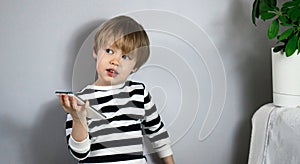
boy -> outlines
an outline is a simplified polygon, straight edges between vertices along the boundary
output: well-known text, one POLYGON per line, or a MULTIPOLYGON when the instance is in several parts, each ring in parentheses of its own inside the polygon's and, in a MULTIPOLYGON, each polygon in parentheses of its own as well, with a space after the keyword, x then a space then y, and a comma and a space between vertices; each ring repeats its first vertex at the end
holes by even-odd
POLYGON ((76 99, 63 94, 59 96, 62 107, 67 112, 66 131, 68 147, 72 155, 81 163, 87 163, 134 164, 147 163, 143 151, 143 135, 148 136, 154 149, 158 154, 164 163, 174 163, 169 137, 159 116, 150 95, 145 88, 144 84, 137 82, 127 81, 128 76, 132 73, 136 72, 147 60, 150 54, 148 37, 142 26, 130 17, 124 16, 119 16, 105 22, 99 29, 95 35, 93 56, 96 61, 96 68, 98 77, 94 84, 89 85, 76 94, 86 102, 84 105, 78 105, 76 99), (103 120, 86 118, 88 105, 92 106, 107 117, 103 120))

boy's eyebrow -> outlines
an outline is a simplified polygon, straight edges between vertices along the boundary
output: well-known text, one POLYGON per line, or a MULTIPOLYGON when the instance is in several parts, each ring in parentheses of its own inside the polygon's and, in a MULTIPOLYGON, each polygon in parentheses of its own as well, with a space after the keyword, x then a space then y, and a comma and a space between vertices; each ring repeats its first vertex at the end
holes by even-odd
MULTIPOLYGON (((120 50, 122 54, 125 54, 123 50, 119 48, 118 48, 114 45, 107 45, 103 47, 105 48, 103 49, 111 49, 115 51, 116 50, 120 50)), ((127 55, 130 53, 126 54, 127 55)))
POLYGON ((123 55, 126 55, 133 58, 136 58, 137 56, 135 49, 127 53, 126 53, 120 48, 118 48, 115 44, 117 43, 113 42, 113 43, 110 42, 103 46, 104 48, 105 49, 111 49, 115 51, 116 50, 120 50, 123 55))
POLYGON ((107 45, 109 44, 103 46, 104 49, 120 49, 118 48, 117 47, 113 45, 107 45))

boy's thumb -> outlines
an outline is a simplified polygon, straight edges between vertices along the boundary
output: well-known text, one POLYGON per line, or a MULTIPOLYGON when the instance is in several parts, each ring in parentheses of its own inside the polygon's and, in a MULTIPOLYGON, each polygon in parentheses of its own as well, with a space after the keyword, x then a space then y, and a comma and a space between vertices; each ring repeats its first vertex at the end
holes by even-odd
POLYGON ((90 101, 86 101, 85 104, 85 108, 88 108, 90 103, 88 102, 90 101))

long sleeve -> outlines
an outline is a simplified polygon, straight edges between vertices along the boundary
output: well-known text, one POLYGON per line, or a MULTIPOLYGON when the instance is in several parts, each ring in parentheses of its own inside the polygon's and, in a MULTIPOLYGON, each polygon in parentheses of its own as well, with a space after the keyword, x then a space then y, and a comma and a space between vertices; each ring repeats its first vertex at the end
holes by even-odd
POLYGON ((151 98, 150 94, 146 89, 144 92, 144 101, 145 115, 143 123, 142 121, 142 126, 144 130, 145 134, 149 139, 154 149, 161 159, 162 158, 173 154, 170 144, 169 134, 168 133, 164 127, 164 125, 158 113, 155 105, 151 98))
POLYGON ((146 158, 143 149, 143 135, 147 135, 151 141, 155 150, 161 158, 168 156, 172 154, 168 134, 164 128, 156 109, 148 93, 144 89, 145 87, 142 83, 129 81, 119 86, 95 86, 91 85, 86 87, 80 94, 81 98, 90 102, 90 105, 107 117, 104 120, 92 119, 87 120, 89 137, 80 142, 76 142, 71 136, 72 130, 72 117, 68 115, 66 123, 66 132, 68 147, 73 156, 82 163, 102 163, 113 164, 122 163, 120 164, 146 163, 146 158))
POLYGON ((80 142, 75 141, 71 135, 72 129, 72 118, 70 114, 67 114, 66 127, 66 136, 67 140, 68 148, 73 157, 77 159, 78 160, 82 160, 86 158, 87 158, 90 153, 91 142, 88 136, 85 140, 84 140, 80 142))

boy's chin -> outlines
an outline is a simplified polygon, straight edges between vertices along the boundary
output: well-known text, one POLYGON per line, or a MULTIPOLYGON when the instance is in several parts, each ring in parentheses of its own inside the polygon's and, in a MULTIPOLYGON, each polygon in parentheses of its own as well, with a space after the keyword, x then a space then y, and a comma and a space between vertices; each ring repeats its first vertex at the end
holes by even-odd
POLYGON ((118 85, 122 84, 127 80, 121 80, 117 79, 119 80, 115 79, 111 79, 109 82, 110 85, 118 85))
POLYGON ((126 81, 113 81, 112 80, 111 85, 119 85, 124 83, 126 81))
POLYGON ((101 79, 96 80, 95 83, 96 85, 100 85, 101 87, 101 85, 108 86, 115 85, 124 84, 122 83, 126 82, 127 79, 123 80, 125 79, 122 79, 114 77, 105 77, 105 78, 101 80, 101 79))

